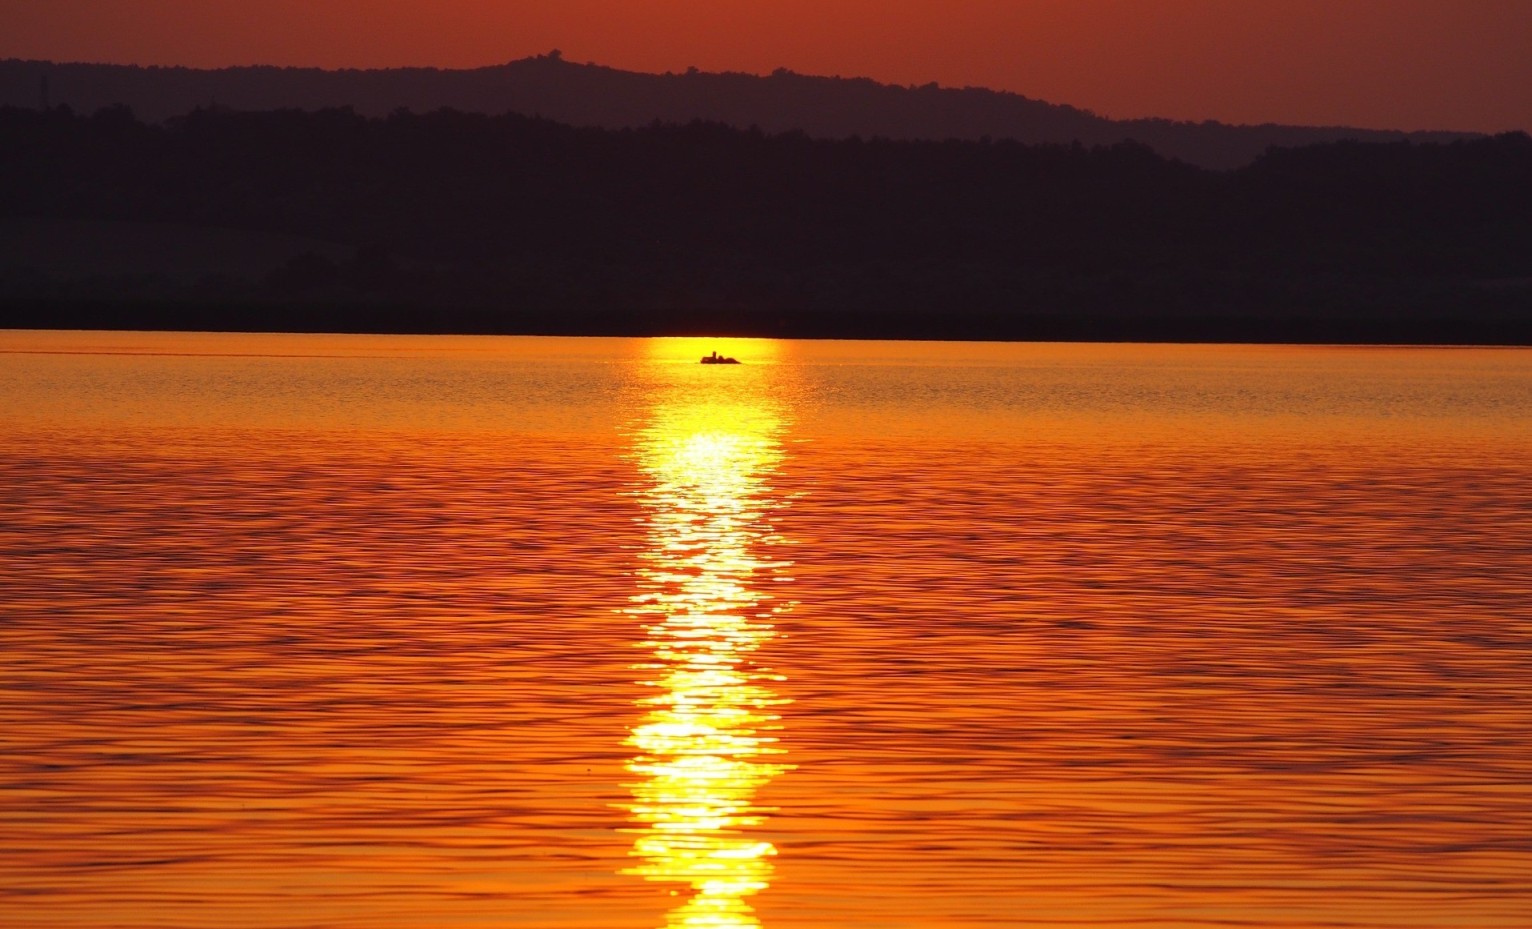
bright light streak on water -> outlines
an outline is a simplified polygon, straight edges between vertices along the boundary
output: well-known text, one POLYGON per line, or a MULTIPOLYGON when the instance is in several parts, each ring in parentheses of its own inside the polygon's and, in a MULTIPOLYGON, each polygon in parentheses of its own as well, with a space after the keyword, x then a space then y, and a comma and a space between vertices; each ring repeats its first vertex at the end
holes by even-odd
POLYGON ((654 693, 639 700, 645 713, 628 741, 639 753, 627 766, 638 777, 628 813, 643 827, 632 852, 644 861, 629 871, 652 881, 684 885, 685 900, 668 915, 671 929, 760 926, 746 899, 769 887, 775 846, 751 834, 769 811, 754 800, 760 788, 789 767, 780 761, 778 698, 770 684, 781 679, 755 661, 755 651, 773 636, 782 590, 767 590, 789 564, 770 558, 778 542, 768 524, 775 505, 768 482, 779 459, 780 422, 763 407, 711 398, 741 391, 731 372, 719 372, 706 397, 675 396, 657 402, 640 432, 640 457, 649 485, 641 491, 651 538, 631 614, 645 622, 647 660, 636 667, 654 693))

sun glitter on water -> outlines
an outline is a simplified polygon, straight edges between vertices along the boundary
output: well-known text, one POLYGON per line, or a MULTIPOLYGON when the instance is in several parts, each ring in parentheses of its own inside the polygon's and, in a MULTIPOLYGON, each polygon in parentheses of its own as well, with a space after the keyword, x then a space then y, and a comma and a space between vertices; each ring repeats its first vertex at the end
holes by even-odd
POLYGON ((766 481, 780 456, 776 438, 781 421, 761 405, 696 401, 657 405, 640 441, 639 456, 650 483, 645 495, 651 541, 637 575, 639 591, 629 612, 644 621, 646 660, 634 666, 653 693, 638 702, 642 714, 626 741, 636 752, 626 767, 636 776, 627 810, 638 834, 631 854, 641 861, 626 871, 652 881, 684 886, 673 893, 690 895, 667 916, 668 929, 743 929, 760 925, 747 899, 770 885, 775 847, 750 833, 771 811, 755 802, 758 789, 788 768, 776 736, 781 700, 770 686, 781 678, 755 662, 754 653, 776 635, 770 618, 785 607, 764 589, 787 564, 766 555, 775 542, 767 516, 775 504, 766 481))

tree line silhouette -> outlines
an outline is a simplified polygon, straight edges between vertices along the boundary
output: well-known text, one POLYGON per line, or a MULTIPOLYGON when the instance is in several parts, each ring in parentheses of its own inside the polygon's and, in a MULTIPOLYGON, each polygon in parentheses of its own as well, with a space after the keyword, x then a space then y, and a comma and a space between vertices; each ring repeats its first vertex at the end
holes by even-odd
POLYGON ((369 118, 348 110, 239 112, 204 107, 159 125, 142 122, 123 106, 86 115, 53 109, 0 108, 0 217, 182 225, 307 237, 341 245, 347 258, 302 253, 254 278, 215 276, 190 280, 65 277, 0 261, 0 320, 9 325, 120 325, 213 328, 639 333, 704 330, 755 334, 974 337, 1353 339, 1373 341, 1532 342, 1532 139, 1521 133, 1441 144, 1347 142, 1269 151, 1246 168, 1221 173, 1170 160, 1135 142, 1093 147, 990 141, 827 140, 698 122, 624 130, 576 129, 537 117, 440 112, 369 118))

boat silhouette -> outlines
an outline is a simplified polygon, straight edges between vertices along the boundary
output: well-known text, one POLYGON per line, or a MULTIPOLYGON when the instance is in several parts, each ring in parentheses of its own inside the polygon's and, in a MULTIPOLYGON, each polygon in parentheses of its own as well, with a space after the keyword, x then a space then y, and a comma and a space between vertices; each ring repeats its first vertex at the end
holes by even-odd
POLYGON ((705 364, 741 364, 738 360, 732 357, 720 356, 715 350, 708 356, 704 356, 700 359, 700 363, 705 364))

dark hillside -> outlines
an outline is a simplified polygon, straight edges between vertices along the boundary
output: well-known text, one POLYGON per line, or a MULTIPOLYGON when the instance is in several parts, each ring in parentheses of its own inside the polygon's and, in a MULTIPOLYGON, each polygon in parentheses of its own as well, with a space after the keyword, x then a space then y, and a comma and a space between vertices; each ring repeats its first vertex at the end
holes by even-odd
POLYGON ((699 123, 618 131, 573 128, 542 119, 443 112, 368 118, 349 111, 241 113, 205 109, 153 126, 118 108, 94 115, 0 109, 0 218, 5 224, 129 228, 179 249, 199 227, 267 250, 319 241, 251 276, 233 262, 176 276, 193 262, 90 269, 25 259, 23 251, 0 257, 0 320, 10 325, 165 325, 225 328, 398 329, 412 331, 597 332, 727 331, 815 335, 1527 342, 1532 332, 1532 143, 1523 133, 1444 145, 1346 143, 1271 152, 1239 172, 1214 172, 1167 160, 1142 145, 1028 146, 1012 142, 828 141, 699 123))
POLYGON ((772 132, 801 131, 818 138, 878 137, 898 140, 1011 139, 1027 143, 1110 145, 1132 138, 1167 156, 1208 167, 1227 168, 1247 164, 1271 146, 1295 146, 1349 139, 1368 141, 1449 141, 1461 134, 1379 132, 1338 127, 1240 126, 1147 119, 1116 122, 1076 108, 978 88, 903 87, 866 80, 805 76, 781 70, 768 77, 731 73, 645 74, 571 62, 549 55, 474 70, 398 69, 365 71, 259 67, 206 70, 16 61, 0 61, 0 105, 36 107, 46 79, 48 100, 87 113, 116 104, 127 105, 142 118, 156 123, 199 107, 215 106, 241 110, 314 109, 349 106, 364 115, 383 116, 402 108, 422 113, 444 108, 494 115, 510 112, 541 116, 578 126, 624 128, 702 120, 772 132))

